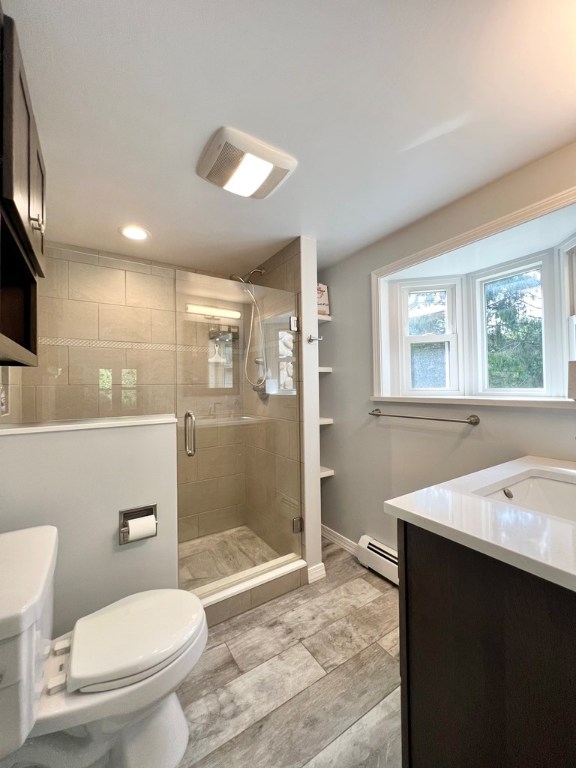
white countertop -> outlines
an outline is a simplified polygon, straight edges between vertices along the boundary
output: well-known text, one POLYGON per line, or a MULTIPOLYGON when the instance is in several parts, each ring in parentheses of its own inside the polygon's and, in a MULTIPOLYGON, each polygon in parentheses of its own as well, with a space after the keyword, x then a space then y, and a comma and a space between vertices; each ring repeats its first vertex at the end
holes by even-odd
POLYGON ((386 501, 384 507, 386 513, 569 589, 576 592, 576 506, 573 518, 550 515, 513 505, 513 501, 507 502, 485 498, 474 493, 524 472, 536 469, 561 471, 571 482, 576 482, 576 462, 529 456, 502 464, 434 486, 386 501))

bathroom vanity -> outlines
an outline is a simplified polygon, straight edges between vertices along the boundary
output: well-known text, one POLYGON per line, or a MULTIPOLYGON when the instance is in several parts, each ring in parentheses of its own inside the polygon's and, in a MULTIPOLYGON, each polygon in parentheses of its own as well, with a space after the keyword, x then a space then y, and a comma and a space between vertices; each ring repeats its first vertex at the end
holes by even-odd
POLYGON ((576 764, 576 463, 527 457, 388 501, 384 509, 398 519, 400 563, 400 604, 403 755, 403 768, 573 768, 576 764))

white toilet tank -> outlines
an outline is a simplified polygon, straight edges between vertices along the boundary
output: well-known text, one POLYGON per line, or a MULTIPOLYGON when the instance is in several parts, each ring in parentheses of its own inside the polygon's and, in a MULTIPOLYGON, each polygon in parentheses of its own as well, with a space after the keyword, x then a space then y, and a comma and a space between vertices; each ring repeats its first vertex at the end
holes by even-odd
POLYGON ((38 701, 42 691, 44 663, 49 652, 52 632, 53 585, 58 539, 57 529, 52 526, 42 526, 0 534, 0 759, 19 748, 23 743, 34 725, 38 701))

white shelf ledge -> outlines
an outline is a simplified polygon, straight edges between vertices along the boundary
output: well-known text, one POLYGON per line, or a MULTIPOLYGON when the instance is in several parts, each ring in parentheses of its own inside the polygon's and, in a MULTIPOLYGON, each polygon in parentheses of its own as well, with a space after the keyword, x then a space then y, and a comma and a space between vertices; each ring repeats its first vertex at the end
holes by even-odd
POLYGON ((333 368, 331 367, 322 366, 318 368, 318 372, 321 373, 331 373, 333 372, 333 368))
POLYGON ((320 315, 319 313, 318 318, 318 323, 329 322, 333 321, 332 320, 332 317, 328 315, 320 315))
POLYGON ((335 470, 333 469, 321 466, 320 469, 320 477, 321 479, 326 478, 332 476, 334 476, 335 472, 335 470))
POLYGON ((320 426, 333 424, 334 423, 334 419, 333 418, 325 417, 321 417, 320 416, 319 421, 320 426))

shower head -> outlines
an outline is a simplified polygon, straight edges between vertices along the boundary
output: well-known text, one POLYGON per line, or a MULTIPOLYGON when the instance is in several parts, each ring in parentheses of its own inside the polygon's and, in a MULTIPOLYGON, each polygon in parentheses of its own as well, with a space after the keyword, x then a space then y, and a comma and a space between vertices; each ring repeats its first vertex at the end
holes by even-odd
POLYGON ((246 284, 251 282, 251 278, 254 273, 258 273, 261 275, 265 275, 265 270, 259 268, 255 268, 243 276, 240 276, 236 274, 231 274, 229 277, 230 280, 238 281, 246 284))

